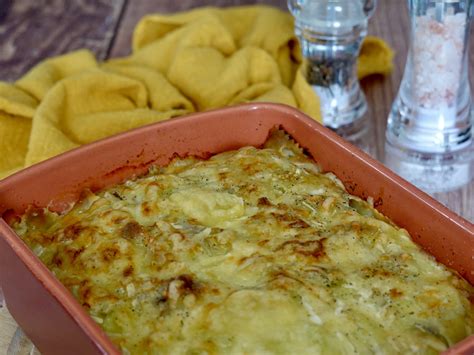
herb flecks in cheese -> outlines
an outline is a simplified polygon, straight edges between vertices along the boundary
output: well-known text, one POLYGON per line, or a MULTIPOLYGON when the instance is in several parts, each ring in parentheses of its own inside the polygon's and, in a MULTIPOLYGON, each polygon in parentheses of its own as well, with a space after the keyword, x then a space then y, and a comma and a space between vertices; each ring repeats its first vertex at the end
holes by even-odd
POLYGON ((275 133, 263 149, 248 147, 216 155, 208 160, 190 158, 174 160, 167 168, 156 168, 147 175, 87 196, 66 213, 60 216, 45 210, 29 212, 13 226, 33 250, 125 353, 221 354, 240 353, 269 354, 438 353, 474 332, 473 288, 416 246, 405 231, 396 227, 366 202, 348 194, 334 175, 321 173, 316 165, 280 133, 275 133))

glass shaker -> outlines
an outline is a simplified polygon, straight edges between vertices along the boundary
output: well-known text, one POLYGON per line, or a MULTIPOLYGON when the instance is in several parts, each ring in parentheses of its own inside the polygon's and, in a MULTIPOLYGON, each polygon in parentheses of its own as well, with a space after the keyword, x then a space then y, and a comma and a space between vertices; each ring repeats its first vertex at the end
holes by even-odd
POLYGON ((470 15, 473 0, 407 0, 411 24, 410 46, 404 74, 398 95, 391 110, 386 131, 385 163, 402 176, 427 192, 437 192, 455 189, 469 182, 472 177, 474 149, 472 131, 471 97, 468 75, 468 59, 467 55, 470 15))
POLYGON ((295 19, 295 32, 300 41, 304 60, 304 74, 321 100, 321 107, 324 124, 349 140, 353 141, 367 129, 367 123, 364 116, 367 110, 366 98, 360 88, 357 76, 357 59, 362 41, 367 32, 368 19, 375 9, 376 0, 288 0, 288 7, 295 19))

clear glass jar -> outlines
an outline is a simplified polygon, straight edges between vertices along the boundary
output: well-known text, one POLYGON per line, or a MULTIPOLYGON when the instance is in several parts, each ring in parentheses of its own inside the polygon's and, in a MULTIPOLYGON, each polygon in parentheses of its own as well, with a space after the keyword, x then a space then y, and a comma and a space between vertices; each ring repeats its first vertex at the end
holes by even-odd
POLYGON ((367 109, 366 101, 363 93, 360 88, 357 76, 357 60, 362 40, 366 36, 368 20, 375 10, 376 0, 288 0, 288 7, 295 19, 295 32, 300 41, 304 60, 304 73, 306 78, 320 98, 323 118, 323 123, 347 138, 362 131, 367 126, 363 119, 367 109))
POLYGON ((410 33, 410 47, 400 89, 389 116, 386 134, 386 164, 412 183, 429 192, 447 191, 463 186, 472 179, 472 160, 474 152, 472 136, 471 94, 468 76, 468 58, 467 54, 470 16, 472 0, 408 0, 408 4, 411 24, 410 33))

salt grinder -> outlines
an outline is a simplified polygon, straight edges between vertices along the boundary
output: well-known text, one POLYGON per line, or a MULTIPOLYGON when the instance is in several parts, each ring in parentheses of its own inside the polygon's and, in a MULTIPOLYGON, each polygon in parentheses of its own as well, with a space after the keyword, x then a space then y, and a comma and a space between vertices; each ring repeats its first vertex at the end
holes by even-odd
POLYGON ((389 116, 386 132, 385 163, 403 177, 429 193, 452 190, 461 187, 470 181, 473 175, 473 165, 474 149, 472 134, 471 94, 468 76, 468 45, 470 14, 472 7, 472 0, 407 0, 410 18, 410 46, 404 73, 399 92, 389 116))

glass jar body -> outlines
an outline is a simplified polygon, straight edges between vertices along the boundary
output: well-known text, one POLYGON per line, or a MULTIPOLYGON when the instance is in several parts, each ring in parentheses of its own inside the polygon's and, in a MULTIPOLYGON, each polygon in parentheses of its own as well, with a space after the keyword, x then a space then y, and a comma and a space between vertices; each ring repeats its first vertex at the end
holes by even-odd
POLYGON ((386 163, 398 173, 428 192, 451 190, 466 184, 472 177, 472 158, 473 154, 471 100, 471 93, 468 78, 468 43, 471 0, 408 0, 408 5, 410 20, 410 46, 404 73, 399 92, 389 116, 386 132, 386 163))
POLYGON ((357 59, 362 41, 366 35, 368 19, 375 9, 375 0, 288 0, 288 6, 295 19, 295 32, 300 41, 304 62, 303 71, 306 78, 320 98, 323 123, 344 136, 355 134, 364 129, 363 117, 367 110, 366 100, 360 88, 357 76, 357 59))

